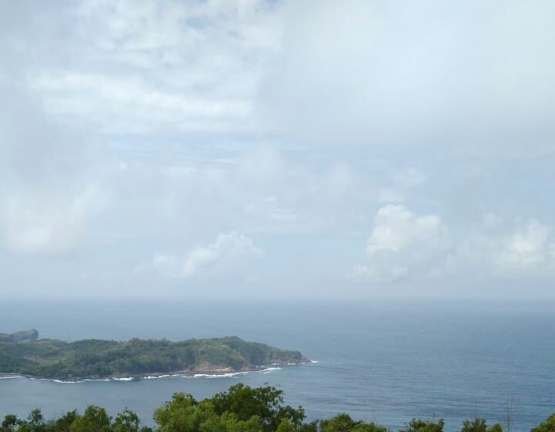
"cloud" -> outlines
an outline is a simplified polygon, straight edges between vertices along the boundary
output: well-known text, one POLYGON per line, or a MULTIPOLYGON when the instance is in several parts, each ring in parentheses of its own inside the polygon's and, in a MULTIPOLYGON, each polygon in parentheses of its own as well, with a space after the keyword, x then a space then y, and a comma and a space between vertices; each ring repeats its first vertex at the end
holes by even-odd
POLYGON ((551 235, 553 230, 548 226, 535 219, 517 220, 509 224, 497 217, 489 215, 478 229, 460 242, 456 249, 446 258, 444 270, 446 277, 452 276, 468 278, 491 278, 504 280, 549 277, 555 276, 555 257, 552 252, 555 241, 551 235))
POLYGON ((169 247, 181 246, 201 241, 216 232, 238 231, 247 235, 287 235, 329 233, 348 227, 361 216, 358 206, 376 194, 369 179, 358 173, 347 163, 334 163, 312 167, 267 146, 260 147, 223 158, 209 158, 205 160, 195 160, 187 154, 158 159, 150 152, 146 160, 140 155, 124 164, 107 180, 112 192, 111 212, 106 214, 101 228, 117 237, 140 238, 158 237, 160 243, 169 247))
POLYGON ((550 227, 534 219, 515 221, 509 224, 493 214, 487 214, 481 223, 474 230, 465 233, 459 238, 450 237, 447 225, 436 215, 416 215, 402 205, 389 205, 379 209, 373 221, 373 226, 366 248, 366 264, 354 266, 351 276, 357 282, 388 283, 409 280, 415 283, 424 281, 431 284, 451 283, 460 287, 462 283, 497 281, 528 281, 555 277, 555 241, 550 227))
POLYGON ((447 5, 438 0, 415 3, 401 0, 380 4, 359 0, 335 1, 277 2, 262 0, 187 3, 146 1, 139 2, 82 1, 62 10, 47 4, 30 7, 4 6, 4 16, 18 17, 9 24, 9 43, 15 47, 8 58, 24 59, 28 84, 42 94, 47 111, 67 121, 91 124, 103 134, 175 137, 186 135, 233 136, 257 135, 287 137, 308 146, 328 142, 343 145, 371 146, 394 145, 440 148, 464 153, 539 154, 552 151, 555 133, 549 113, 555 102, 553 80, 555 65, 551 51, 555 33, 548 18, 555 12, 555 7, 550 1, 492 1, 485 9, 479 0, 447 5))
POLYGON ((535 220, 529 220, 523 228, 513 233, 503 241, 503 249, 499 255, 497 262, 501 267, 508 268, 516 267, 524 269, 533 268, 541 265, 546 262, 549 256, 548 244, 547 243, 550 230, 547 226, 535 220))
POLYGON ((258 261, 250 280, 270 281, 306 296, 334 291, 355 262, 354 278, 379 287, 390 282, 427 293, 450 280, 488 283, 492 280, 529 282, 541 277, 553 281, 555 200, 545 191, 553 188, 555 130, 550 115, 555 99, 552 17, 555 5, 544 1, 445 4, 439 0, 371 2, 360 0, 303 2, 254 0, 184 2, 80 0, 63 9, 58 2, 0 2, 0 256, 0 271, 5 281, 34 277, 42 283, 20 283, 29 293, 49 284, 61 293, 73 291, 77 275, 95 275, 89 286, 121 287, 133 295, 139 283, 146 292, 161 281, 128 279, 130 269, 147 256, 150 275, 155 267, 175 282, 234 274, 252 258, 226 259, 241 255, 240 238, 262 240, 267 259, 258 261), (481 223, 481 214, 493 211, 496 215, 481 223))
POLYGON ((233 273, 240 269, 247 261, 262 257, 265 251, 255 246, 251 238, 236 232, 220 233, 214 243, 195 247, 183 255, 167 253, 158 253, 153 257, 152 264, 155 270, 164 276, 186 280, 195 277, 220 276, 233 273))
POLYGON ((376 282, 392 282, 412 276, 418 277, 429 272, 432 267, 437 264, 437 260, 445 256, 450 244, 448 236, 448 230, 439 217, 435 215, 424 215, 420 216, 412 213, 404 205, 388 205, 379 209, 373 220, 373 228, 367 243, 366 250, 367 264, 354 267, 352 276, 356 281, 366 280, 376 282))
POLYGON ((2 197, 3 210, 0 214, 0 218, 2 222, 5 246, 9 251, 19 253, 55 255, 64 254, 74 249, 79 241, 86 235, 85 228, 88 217, 97 210, 97 206, 100 200, 99 193, 93 186, 88 189, 77 191, 78 195, 74 196, 39 196, 23 192, 25 195, 2 197))
POLYGON ((260 96, 260 106, 275 127, 287 129, 293 136, 342 145, 383 146, 395 145, 440 148, 468 153, 506 155, 553 151, 555 127, 549 116, 550 109, 555 103, 555 62, 552 52, 555 30, 549 21, 555 12, 555 5, 549 1, 520 2, 496 0, 485 5, 477 0, 448 4, 439 0, 375 2, 349 0, 340 2, 328 1, 289 2, 286 10, 282 49, 267 77, 260 96))
POLYGON ((258 129, 252 118, 253 100, 261 73, 269 56, 275 51, 280 32, 281 2, 253 1, 162 2, 147 0, 139 2, 123 1, 115 5, 108 1, 80 1, 51 18, 51 27, 59 29, 71 28, 70 37, 64 32, 51 32, 41 42, 42 49, 52 51, 52 57, 44 60, 41 67, 28 71, 30 83, 44 95, 46 108, 50 113, 77 121, 85 119, 104 134, 124 136, 128 134, 175 136, 186 134, 244 134, 258 129))
POLYGON ((56 255, 69 253, 84 236, 90 217, 102 208, 105 199, 97 171, 88 152, 88 144, 82 135, 62 126, 45 113, 39 96, 26 88, 21 78, 12 75, 0 76, 0 137, 0 244, 12 253, 56 255))

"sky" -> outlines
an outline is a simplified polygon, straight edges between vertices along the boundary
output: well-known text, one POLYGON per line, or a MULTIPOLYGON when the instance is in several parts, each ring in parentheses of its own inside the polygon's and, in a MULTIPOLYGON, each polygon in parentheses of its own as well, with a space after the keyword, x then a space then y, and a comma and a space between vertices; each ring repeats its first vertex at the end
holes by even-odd
POLYGON ((121 0, 31 1, 0 2, 0 295, 4 298, 60 298, 355 299, 400 298, 555 299, 555 41, 555 2, 502 0, 460 2, 393 0, 187 0, 179 1, 121 0))

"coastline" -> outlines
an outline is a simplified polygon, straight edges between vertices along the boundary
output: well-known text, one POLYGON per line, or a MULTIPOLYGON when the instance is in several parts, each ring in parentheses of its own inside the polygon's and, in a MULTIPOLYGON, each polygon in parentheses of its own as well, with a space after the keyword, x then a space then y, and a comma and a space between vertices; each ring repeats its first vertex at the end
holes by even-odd
POLYGON ((132 381, 147 378, 153 379, 164 376, 180 376, 184 377, 207 376, 223 376, 234 374, 260 371, 271 365, 276 366, 295 365, 311 362, 298 351, 286 350, 257 342, 247 342, 236 336, 226 336, 221 338, 193 339, 178 341, 133 338, 127 341, 88 339, 71 342, 66 342, 55 339, 37 339, 38 331, 33 330, 6 336, 13 339, 18 335, 32 332, 33 336, 32 340, 14 341, 0 342, 0 347, 3 355, 0 359, 0 377, 8 379, 20 376, 28 379, 49 380, 64 382, 79 382, 89 380, 103 380, 132 381))
POLYGON ((283 367, 290 367, 313 363, 310 359, 302 362, 274 363, 265 365, 246 367, 239 369, 234 369, 230 367, 223 367, 205 368, 182 370, 177 371, 144 373, 136 374, 122 374, 106 376, 100 376, 94 375, 90 376, 54 377, 39 376, 14 373, 0 373, 0 380, 7 379, 26 379, 57 382, 60 383, 79 383, 95 381, 107 381, 130 382, 134 381, 181 377, 183 378, 220 377, 224 378, 242 374, 261 372, 268 372, 281 369, 283 367))

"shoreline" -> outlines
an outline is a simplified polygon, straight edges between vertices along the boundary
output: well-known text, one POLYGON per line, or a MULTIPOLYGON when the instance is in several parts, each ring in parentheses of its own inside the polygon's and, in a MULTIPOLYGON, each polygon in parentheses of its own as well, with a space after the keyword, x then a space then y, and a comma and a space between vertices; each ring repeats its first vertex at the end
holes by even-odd
MULTIPOLYGON (((272 365, 296 365, 310 362, 298 351, 281 349, 262 343, 245 341, 236 336, 226 336, 219 338, 193 339, 178 341, 133 338, 127 341, 120 341, 96 339, 87 339, 71 342, 66 342, 55 339, 36 339, 19 342, 0 342, 3 356, 0 362, 0 377, 12 378, 19 375, 31 379, 41 379, 68 382, 76 382, 88 380, 111 380, 128 381, 174 375, 186 377, 199 375, 216 376, 259 371, 272 365)), ((34 336, 38 335, 38 330, 32 330, 34 336)), ((14 339, 21 332, 12 334, 14 339)))
POLYGON ((106 376, 63 377, 49 377, 29 375, 13 373, 0 373, 0 380, 7 379, 24 379, 48 381, 63 383, 78 383, 96 381, 112 381, 125 382, 176 377, 188 378, 215 377, 230 377, 235 375, 276 370, 285 367, 290 367, 313 363, 309 360, 305 362, 289 363, 279 363, 235 369, 229 367, 223 368, 217 368, 186 370, 165 372, 160 372, 133 374, 126 374, 106 376))

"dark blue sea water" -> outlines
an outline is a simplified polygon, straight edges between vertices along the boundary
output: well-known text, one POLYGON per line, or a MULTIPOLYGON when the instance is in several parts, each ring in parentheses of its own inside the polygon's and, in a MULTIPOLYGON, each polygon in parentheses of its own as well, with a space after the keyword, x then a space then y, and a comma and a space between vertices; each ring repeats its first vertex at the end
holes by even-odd
POLYGON ((504 422, 511 405, 513 431, 527 431, 555 411, 555 304, 480 302, 387 302, 330 303, 308 302, 293 303, 173 302, 1 302, 0 307, 0 331, 9 332, 31 328, 38 328, 42 336, 70 340, 92 338, 127 339, 131 337, 181 339, 232 335, 285 348, 297 349, 318 363, 230 377, 210 378, 172 378, 126 382, 88 382, 72 384, 26 379, 0 379, 0 416, 9 412, 24 416, 34 407, 41 407, 47 417, 59 415, 73 408, 81 409, 92 403, 105 407, 113 414, 128 406, 133 409, 150 425, 153 411, 178 391, 189 392, 200 400, 239 382, 255 386, 267 383, 282 388, 287 403, 304 407, 309 418, 324 418, 345 411, 357 419, 372 420, 397 430, 413 417, 446 419, 446 431, 459 430, 463 419, 479 416, 488 419, 488 423, 504 422))

